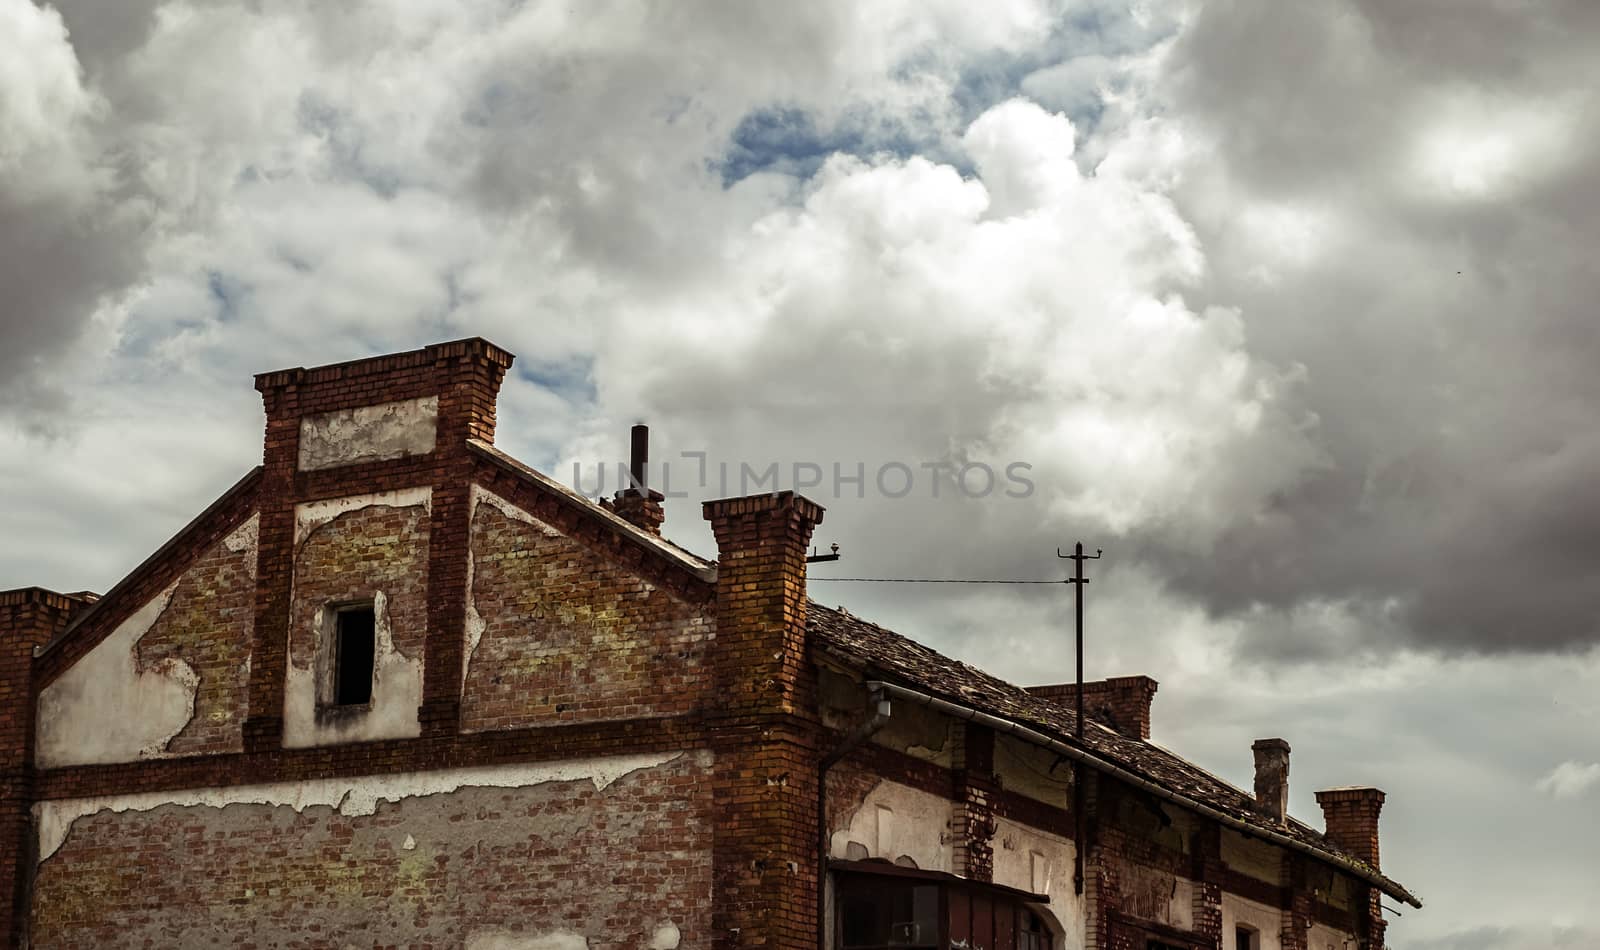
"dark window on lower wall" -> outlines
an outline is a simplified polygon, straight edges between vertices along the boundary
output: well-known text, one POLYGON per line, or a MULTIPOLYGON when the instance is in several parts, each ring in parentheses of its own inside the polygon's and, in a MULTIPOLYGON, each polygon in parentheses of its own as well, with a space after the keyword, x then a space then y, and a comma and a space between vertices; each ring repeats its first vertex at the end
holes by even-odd
POLYGON ((940 950, 953 947, 981 947, 985 950, 1052 950, 1052 936, 1043 919, 1019 898, 954 882, 905 881, 888 876, 841 874, 836 880, 837 946, 842 950, 940 950))
POLYGON ((857 881, 841 889, 839 900, 843 950, 876 950, 880 948, 940 948, 939 885, 888 881, 865 884, 857 881))
POLYGON ((366 705, 371 702, 375 655, 375 614, 372 604, 342 608, 337 611, 334 648, 334 706, 366 705))

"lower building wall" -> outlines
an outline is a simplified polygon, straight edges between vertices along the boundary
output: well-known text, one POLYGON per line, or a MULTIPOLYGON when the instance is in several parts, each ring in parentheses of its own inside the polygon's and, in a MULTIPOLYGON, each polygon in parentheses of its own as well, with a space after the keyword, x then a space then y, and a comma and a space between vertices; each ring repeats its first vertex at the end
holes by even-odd
POLYGON ((386 946, 476 950, 569 950, 622 947, 658 950, 709 946, 712 885, 710 752, 591 759, 354 779, 44 802, 34 807, 40 857, 32 896, 30 930, 32 947, 193 946, 313 948, 386 946))

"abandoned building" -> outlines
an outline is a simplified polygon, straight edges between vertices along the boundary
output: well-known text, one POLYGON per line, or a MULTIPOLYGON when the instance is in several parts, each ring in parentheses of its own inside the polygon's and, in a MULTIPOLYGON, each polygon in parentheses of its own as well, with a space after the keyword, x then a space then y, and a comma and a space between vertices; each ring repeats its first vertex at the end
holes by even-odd
POLYGON ((263 461, 104 596, 23 589, 0 593, 5 914, 12 947, 379 947, 562 950, 577 948, 834 948, 1379 950, 1385 934, 1380 899, 1421 904, 1379 869, 1380 790, 1348 787, 1318 792, 1326 827, 1318 831, 1286 815, 1289 746, 1279 738, 1257 741, 1254 794, 1238 790, 1149 740, 1155 681, 1136 675, 1086 685, 1089 719, 1077 738, 1074 685, 1018 688, 806 595, 807 548, 824 509, 790 492, 705 501, 718 556, 705 560, 661 538, 662 496, 636 487, 599 506, 494 448, 497 392, 513 356, 478 338, 381 357, 257 376, 266 411, 263 461))

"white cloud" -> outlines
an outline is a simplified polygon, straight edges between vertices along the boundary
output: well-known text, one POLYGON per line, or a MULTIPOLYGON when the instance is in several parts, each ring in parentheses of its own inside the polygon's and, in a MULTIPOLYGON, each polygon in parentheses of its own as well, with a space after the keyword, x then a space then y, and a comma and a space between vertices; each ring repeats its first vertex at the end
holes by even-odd
POLYGON ((1582 797, 1600 783, 1600 763, 1583 763, 1569 760, 1558 765, 1536 783, 1536 789, 1558 800, 1569 800, 1582 797))

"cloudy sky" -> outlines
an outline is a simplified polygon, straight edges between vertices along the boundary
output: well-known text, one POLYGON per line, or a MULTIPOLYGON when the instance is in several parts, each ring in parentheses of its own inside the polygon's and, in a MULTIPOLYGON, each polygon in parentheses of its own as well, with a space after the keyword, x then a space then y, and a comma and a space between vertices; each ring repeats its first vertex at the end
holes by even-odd
MULTIPOLYGON (((1319 824, 1314 788, 1359 783, 1385 787, 1384 865, 1428 903, 1391 924, 1396 949, 1600 947, 1600 581, 1600 322, 1590 312, 1600 298, 1600 5, 1587 0, 1174 0, 817 0, 809 3, 215 0, 0 0, 0 585, 104 590, 259 459, 261 410, 249 376, 481 334, 519 356, 501 398, 500 445, 565 480, 623 455, 627 424, 646 419, 671 470, 668 536, 711 553, 697 501, 739 491, 741 465, 808 481, 846 558, 813 576, 1060 578, 1057 545, 1103 547, 1089 606, 1089 676, 1142 672, 1157 677, 1156 739, 1248 786, 1252 738, 1283 735, 1294 747, 1292 810, 1319 824)), ((811 592, 1023 683, 1072 677, 1067 587, 899 587, 815 582, 811 592)))

